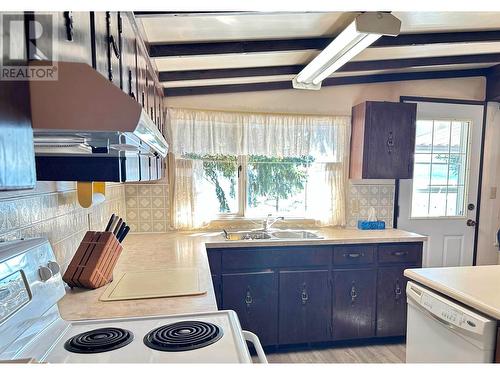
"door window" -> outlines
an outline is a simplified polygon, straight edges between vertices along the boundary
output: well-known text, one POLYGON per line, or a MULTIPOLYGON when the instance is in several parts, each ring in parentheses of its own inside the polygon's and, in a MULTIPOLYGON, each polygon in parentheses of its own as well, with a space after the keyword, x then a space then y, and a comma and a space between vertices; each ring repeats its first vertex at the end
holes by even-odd
POLYGON ((470 121, 452 120, 417 120, 416 135, 411 218, 465 217, 466 186, 468 178, 468 164, 470 121))

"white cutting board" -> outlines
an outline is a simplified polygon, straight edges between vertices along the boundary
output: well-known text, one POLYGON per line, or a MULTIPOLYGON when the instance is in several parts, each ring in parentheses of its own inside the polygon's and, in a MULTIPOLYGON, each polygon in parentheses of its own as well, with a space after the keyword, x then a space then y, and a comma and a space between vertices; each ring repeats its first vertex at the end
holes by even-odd
POLYGON ((125 272, 108 286, 100 298, 101 301, 109 301, 126 300, 183 296, 204 294, 207 290, 200 287, 198 268, 183 268, 181 269, 164 269, 137 271, 125 272))

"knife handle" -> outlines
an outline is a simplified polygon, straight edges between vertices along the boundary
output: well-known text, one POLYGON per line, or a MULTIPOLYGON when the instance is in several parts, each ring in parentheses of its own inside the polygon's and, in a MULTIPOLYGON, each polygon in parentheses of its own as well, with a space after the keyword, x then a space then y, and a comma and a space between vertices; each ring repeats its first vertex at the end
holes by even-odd
POLYGON ((127 225, 124 229, 119 238, 118 239, 119 242, 121 243, 126 236, 130 230, 130 227, 127 225))
POLYGON ((116 236, 117 235, 123 221, 120 217, 115 227, 114 226, 113 234, 116 236))
POLYGON ((108 232, 110 230, 111 226, 114 221, 115 217, 115 214, 112 214, 109 220, 105 229, 105 232, 108 232))

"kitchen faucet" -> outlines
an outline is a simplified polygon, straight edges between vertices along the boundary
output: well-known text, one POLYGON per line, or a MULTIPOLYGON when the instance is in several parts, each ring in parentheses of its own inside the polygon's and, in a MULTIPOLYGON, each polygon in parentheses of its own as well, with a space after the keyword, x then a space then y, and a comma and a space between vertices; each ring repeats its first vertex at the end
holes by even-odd
POLYGON ((272 214, 268 214, 267 218, 263 222, 263 231, 266 232, 270 230, 271 226, 275 224, 276 222, 280 220, 284 220, 284 218, 285 217, 281 216, 274 218, 274 220, 270 222, 270 221, 272 218, 272 214))

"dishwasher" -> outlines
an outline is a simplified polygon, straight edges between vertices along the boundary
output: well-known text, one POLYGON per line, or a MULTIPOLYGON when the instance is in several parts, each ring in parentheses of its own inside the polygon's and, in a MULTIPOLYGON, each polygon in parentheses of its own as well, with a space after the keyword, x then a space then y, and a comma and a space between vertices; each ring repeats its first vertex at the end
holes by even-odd
POLYGON ((406 363, 493 363, 497 324, 496 320, 478 313, 460 304, 418 284, 409 281, 406 288, 408 308, 406 348, 406 363))

